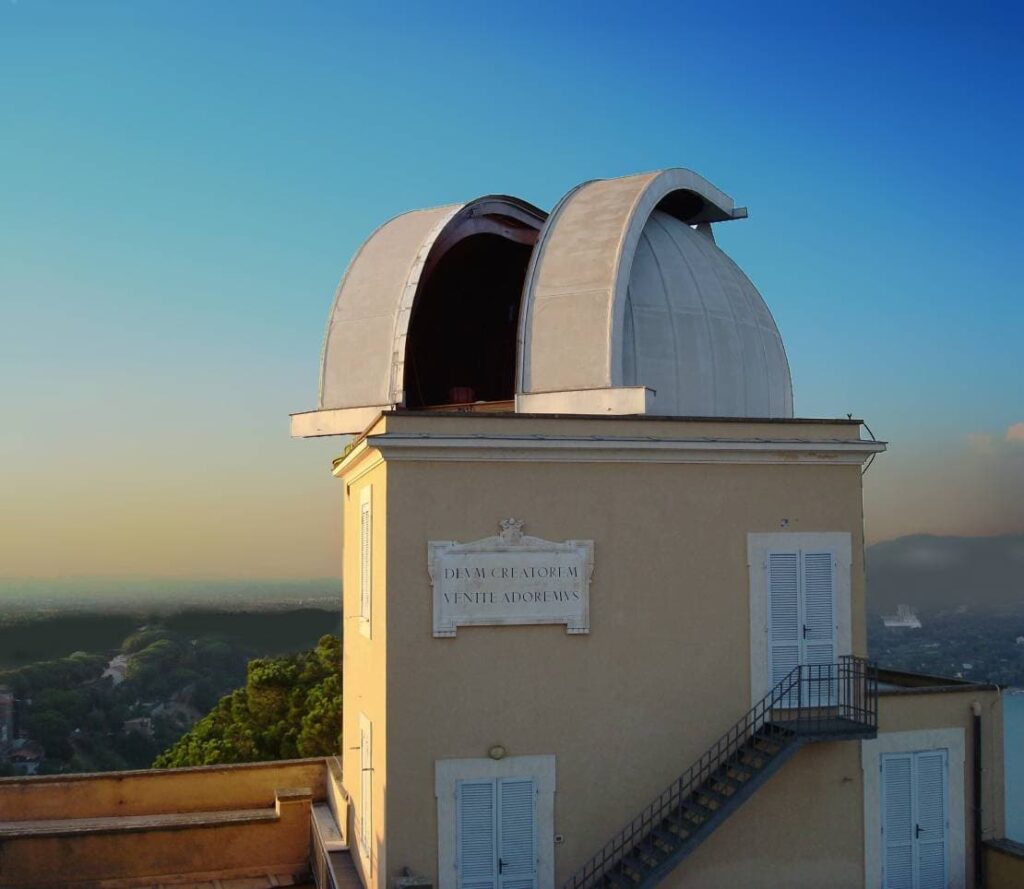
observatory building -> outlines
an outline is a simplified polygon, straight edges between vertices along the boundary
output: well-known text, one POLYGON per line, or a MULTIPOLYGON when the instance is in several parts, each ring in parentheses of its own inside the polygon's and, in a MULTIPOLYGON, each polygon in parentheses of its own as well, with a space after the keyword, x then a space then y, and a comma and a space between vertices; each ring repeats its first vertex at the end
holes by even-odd
POLYGON ((548 213, 517 198, 498 195, 398 216, 377 229, 356 253, 337 290, 325 335, 318 408, 292 416, 293 436, 355 435, 333 470, 343 484, 344 708, 342 775, 349 805, 343 826, 360 879, 372 889, 418 880, 446 889, 533 889, 603 887, 972 887, 984 839, 1002 836, 1002 745, 997 689, 878 670, 867 659, 861 469, 885 444, 862 438, 858 419, 796 419, 787 353, 771 312, 752 282, 715 242, 720 225, 748 215, 731 198, 690 170, 674 169, 578 185, 548 213))
POLYGON ((786 350, 765 299, 717 243, 746 212, 695 172, 675 169, 577 185, 550 212, 503 194, 401 215, 379 227, 356 252, 330 306, 316 409, 292 415, 294 437, 340 436, 333 470, 342 507, 343 726, 338 756, 293 761, 98 775, 0 778, 0 886, 18 889, 305 886, 361 889, 676 889, 1020 889, 1024 884, 1024 849, 1004 839, 1002 710, 997 686, 882 669, 867 659, 862 471, 886 445, 863 437, 861 420, 797 418, 786 350))

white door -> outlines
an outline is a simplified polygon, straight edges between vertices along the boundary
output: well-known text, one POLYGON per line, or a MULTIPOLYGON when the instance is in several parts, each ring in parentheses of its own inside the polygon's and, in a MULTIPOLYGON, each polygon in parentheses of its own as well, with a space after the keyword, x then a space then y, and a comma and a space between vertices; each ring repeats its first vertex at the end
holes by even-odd
POLYGON ((944 749, 912 753, 884 754, 881 761, 882 793, 883 889, 945 889, 948 885, 947 753, 944 749))
MULTIPOLYGON (((771 685, 776 686, 798 665, 822 666, 821 670, 804 671, 805 682, 801 685, 802 703, 817 706, 834 702, 837 685, 826 665, 834 664, 836 657, 835 588, 835 557, 831 551, 770 551, 767 560, 769 607, 769 664, 771 685)), ((786 703, 797 704, 796 690, 786 703)))
POLYGON ((537 889, 536 814, 536 786, 533 779, 525 778, 463 780, 457 783, 457 865, 459 889, 537 889))

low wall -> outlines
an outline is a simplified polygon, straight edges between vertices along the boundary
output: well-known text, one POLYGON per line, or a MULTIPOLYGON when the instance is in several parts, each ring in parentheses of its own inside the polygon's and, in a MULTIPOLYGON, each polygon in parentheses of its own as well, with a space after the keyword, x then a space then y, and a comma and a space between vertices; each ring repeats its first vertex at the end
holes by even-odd
MULTIPOLYGON (((146 883, 207 882, 236 877, 251 877, 267 884, 267 877, 307 879, 309 866, 311 806, 328 799, 329 761, 320 758, 268 763, 80 775, 0 779, 0 886, 22 889, 121 889, 146 883)), ((345 815, 343 800, 335 804, 345 815)))
POLYGON ((986 842, 985 857, 986 885, 987 889, 1021 889, 1024 885, 1024 844, 1003 839, 986 842))
POLYGON ((78 819, 83 828, 79 834, 54 836, 28 834, 0 840, 0 885, 14 889, 111 889, 141 885, 205 882, 238 877, 257 877, 264 886, 268 875, 303 880, 308 872, 311 799, 304 789, 289 791, 277 801, 275 818, 261 822, 231 824, 203 824, 199 815, 195 824, 167 829, 154 824, 150 829, 135 827, 127 831, 109 827, 95 828, 96 821, 78 819))
POLYGON ((326 760, 318 758, 263 763, 185 768, 0 779, 0 821, 84 818, 258 808, 274 806, 276 789, 292 787, 309 787, 315 802, 326 799, 326 760))

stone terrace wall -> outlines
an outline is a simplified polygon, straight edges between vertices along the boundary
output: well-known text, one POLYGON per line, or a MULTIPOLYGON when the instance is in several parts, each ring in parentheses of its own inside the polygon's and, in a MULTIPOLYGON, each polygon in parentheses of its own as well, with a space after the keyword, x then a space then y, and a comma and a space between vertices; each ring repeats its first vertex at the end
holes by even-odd
POLYGON ((308 786, 316 802, 326 798, 326 760, 312 759, 193 768, 11 778, 0 779, 0 821, 86 818, 259 808, 274 806, 276 789, 308 786))

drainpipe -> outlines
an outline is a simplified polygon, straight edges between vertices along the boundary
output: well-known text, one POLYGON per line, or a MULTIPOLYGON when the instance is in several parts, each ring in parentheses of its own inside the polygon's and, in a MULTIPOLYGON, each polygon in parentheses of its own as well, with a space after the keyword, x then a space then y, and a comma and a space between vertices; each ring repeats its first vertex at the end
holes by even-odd
POLYGON ((982 761, 981 740, 982 730, 981 726, 982 712, 981 702, 975 701, 971 705, 973 717, 973 802, 974 862, 974 886, 978 889, 984 889, 985 884, 984 871, 984 852, 982 842, 982 761))

